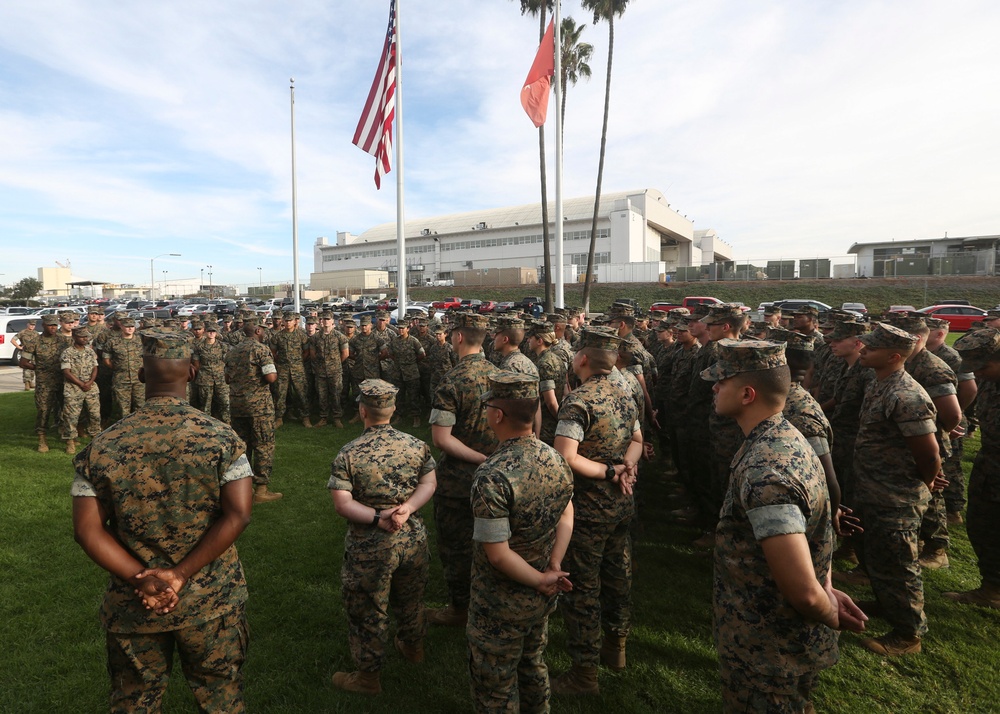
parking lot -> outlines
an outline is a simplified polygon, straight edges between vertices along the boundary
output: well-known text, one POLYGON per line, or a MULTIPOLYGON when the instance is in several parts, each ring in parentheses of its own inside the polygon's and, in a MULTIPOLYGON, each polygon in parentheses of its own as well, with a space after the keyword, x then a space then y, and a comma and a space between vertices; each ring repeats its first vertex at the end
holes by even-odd
POLYGON ((2 366, 0 369, 0 393, 14 392, 23 390, 23 384, 21 370, 20 368, 9 366, 2 366))

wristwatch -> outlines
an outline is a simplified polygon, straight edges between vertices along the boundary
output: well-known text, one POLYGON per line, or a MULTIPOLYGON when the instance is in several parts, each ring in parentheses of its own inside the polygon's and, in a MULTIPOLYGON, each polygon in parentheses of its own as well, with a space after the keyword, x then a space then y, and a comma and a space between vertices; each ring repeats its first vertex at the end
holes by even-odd
POLYGON ((374 526, 378 526, 380 519, 381 515, 381 511, 379 509, 375 509, 372 524, 374 526))
POLYGON ((605 480, 610 481, 614 479, 616 475, 615 468, 613 464, 609 462, 606 465, 605 480))

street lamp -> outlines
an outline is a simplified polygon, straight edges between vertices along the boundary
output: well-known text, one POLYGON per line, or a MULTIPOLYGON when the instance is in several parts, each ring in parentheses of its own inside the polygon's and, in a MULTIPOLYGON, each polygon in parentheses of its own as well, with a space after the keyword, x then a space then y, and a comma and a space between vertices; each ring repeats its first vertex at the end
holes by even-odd
POLYGON ((213 299, 213 292, 214 294, 212 283, 212 265, 208 265, 207 268, 209 272, 209 300, 213 299))
POLYGON ((161 297, 166 293, 167 277, 168 270, 164 270, 162 271, 163 275, 163 288, 161 293, 161 297))
POLYGON ((198 294, 201 295, 203 283, 204 283, 204 268, 200 269, 200 278, 198 294))
POLYGON ((262 269, 263 268, 259 267, 257 268, 259 275, 259 286, 258 297, 259 297, 263 294, 262 291, 262 269))
POLYGON ((154 268, 153 264, 155 259, 167 256, 180 257, 182 254, 170 253, 165 254, 161 254, 150 259, 150 300, 153 301, 155 300, 154 292, 155 288, 154 283, 154 268))

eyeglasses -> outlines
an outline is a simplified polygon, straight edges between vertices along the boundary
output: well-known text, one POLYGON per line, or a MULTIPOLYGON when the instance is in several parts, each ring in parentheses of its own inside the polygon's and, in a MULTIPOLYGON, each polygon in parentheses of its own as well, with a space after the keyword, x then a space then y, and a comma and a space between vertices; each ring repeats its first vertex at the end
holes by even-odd
POLYGON ((503 409, 494 405, 489 403, 485 403, 485 408, 488 409, 490 408, 495 409, 505 415, 505 413, 503 409))

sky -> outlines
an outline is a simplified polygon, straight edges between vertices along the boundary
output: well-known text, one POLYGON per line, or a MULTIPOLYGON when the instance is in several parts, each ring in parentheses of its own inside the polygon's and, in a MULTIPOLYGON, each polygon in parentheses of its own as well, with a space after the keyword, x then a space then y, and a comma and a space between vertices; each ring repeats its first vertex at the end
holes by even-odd
MULTIPOLYGON (((150 259, 158 255, 155 268, 177 278, 197 277, 211 264, 216 285, 285 282, 292 277, 292 191, 289 78, 295 78, 295 136, 300 280, 308 281, 315 237, 362 231, 395 218, 395 172, 375 191, 374 159, 350 143, 374 74, 387 22, 389 0, 246 0, 235 2, 122 3, 117 0, 36 0, 0 5, 0 283, 9 283, 69 260, 77 279, 148 285, 150 259)), ((1000 4, 991 0, 697 0, 632 0, 616 22, 604 191, 656 188, 699 229, 714 228, 742 260, 845 255, 853 242, 1000 234, 1000 74, 995 53, 1000 4)), ((537 132, 520 108, 519 90, 538 46, 538 22, 511 0, 400 0, 403 65, 405 209, 407 220, 539 201, 537 132)), ((587 25, 582 38, 593 45, 592 77, 567 91, 564 196, 586 196, 595 192, 609 44, 608 24, 594 24, 577 0, 565 0, 562 12, 587 25)), ((551 111, 547 146, 555 145, 551 111)))

